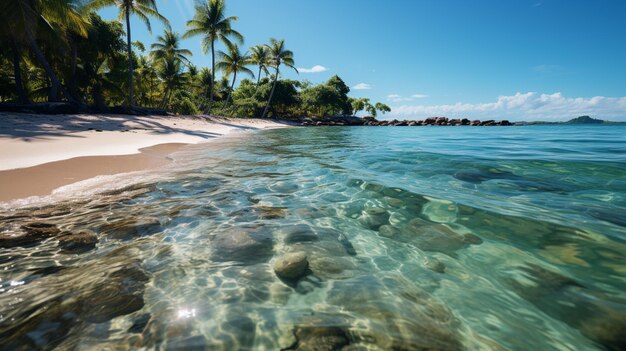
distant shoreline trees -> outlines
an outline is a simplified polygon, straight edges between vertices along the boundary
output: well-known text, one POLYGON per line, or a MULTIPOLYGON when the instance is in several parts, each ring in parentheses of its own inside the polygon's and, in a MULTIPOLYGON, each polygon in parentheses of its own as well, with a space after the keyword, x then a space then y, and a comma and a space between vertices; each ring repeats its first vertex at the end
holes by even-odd
POLYGON ((224 116, 288 118, 293 117, 324 117, 338 115, 355 115, 363 111, 373 116, 390 111, 389 107, 380 103, 370 104, 369 99, 348 97, 350 89, 340 77, 334 75, 325 83, 314 85, 306 81, 284 79, 280 76, 285 67, 296 70, 294 53, 286 48, 284 40, 272 38, 268 44, 253 45, 247 50, 243 47, 244 37, 233 27, 237 16, 227 16, 225 0, 203 0, 196 3, 194 17, 187 22, 187 30, 182 36, 172 30, 167 19, 159 13, 155 0, 1 0, 0 8, 0 102, 26 103, 66 101, 73 104, 93 106, 103 110, 110 106, 124 105, 157 108, 180 114, 196 114, 201 112, 224 116), (140 18, 151 31, 150 18, 155 18, 166 24, 164 32, 159 34, 147 53, 145 44, 132 40, 130 16, 140 18), (201 36, 203 48, 211 57, 210 68, 194 66, 189 60, 193 53, 181 45, 183 38, 201 36), (119 21, 105 21, 94 11, 111 5, 119 8, 119 21), (242 73, 250 78, 240 79, 242 73))

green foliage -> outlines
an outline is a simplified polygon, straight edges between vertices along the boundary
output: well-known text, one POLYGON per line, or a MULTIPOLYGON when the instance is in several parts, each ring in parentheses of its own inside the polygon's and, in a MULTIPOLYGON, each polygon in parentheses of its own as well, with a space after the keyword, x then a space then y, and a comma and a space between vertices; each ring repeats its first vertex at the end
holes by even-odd
POLYGON ((383 114, 390 112, 391 112, 391 108, 385 104, 383 103, 377 102, 375 105, 375 110, 377 110, 383 114))
POLYGON ((175 113, 183 115, 193 115, 201 113, 198 108, 194 102, 188 97, 184 97, 175 100, 172 104, 171 110, 175 113))
POLYGON ((313 116, 317 117, 338 115, 343 109, 344 104, 339 93, 332 87, 328 85, 319 85, 305 89, 301 92, 302 106, 302 114, 309 116, 313 116))
POLYGON ((243 43, 243 36, 238 32, 232 28, 232 23, 238 19, 234 16, 226 17, 226 8, 224 0, 210 0, 208 1, 198 1, 195 6, 195 14, 192 20, 187 22, 188 31, 184 34, 184 38, 198 36, 202 36, 202 46, 205 53, 210 52, 212 65, 211 68, 211 83, 209 87, 209 99, 207 111, 209 114, 212 107, 214 89, 215 85, 215 55, 216 57, 215 46, 215 42, 222 42, 228 45, 232 44, 231 39, 236 39, 239 43, 243 43))
POLYGON ((135 0, 131 1, 125 0, 91 0, 88 7, 95 9, 112 6, 119 7, 119 21, 125 20, 126 28, 128 63, 129 68, 128 75, 129 79, 128 86, 129 90, 128 101, 129 106, 134 104, 134 83, 132 42, 131 39, 130 16, 134 15, 142 20, 151 33, 151 25, 149 17, 155 17, 166 24, 169 28, 169 23, 167 19, 159 13, 157 9, 156 0, 135 0))
POLYGON ((349 101, 352 107, 354 115, 355 115, 359 112, 365 110, 366 108, 369 104, 369 99, 367 98, 350 98, 349 101))
POLYGON ((154 60, 164 60, 171 59, 178 60, 186 64, 190 64, 188 56, 192 56, 192 52, 189 50, 180 48, 180 37, 177 32, 174 32, 169 28, 164 31, 164 34, 157 37, 157 41, 151 45, 151 54, 154 60))
POLYGON ((252 46, 249 52, 239 47, 244 37, 232 27, 238 17, 226 15, 224 0, 198 0, 193 18, 187 22, 188 31, 181 37, 167 25, 146 52, 146 44, 131 39, 129 15, 136 16, 150 28, 151 17, 168 22, 157 10, 155 0, 1 0, 0 5, 0 102, 9 101, 33 102, 52 101, 62 98, 92 106, 103 107, 133 102, 137 105, 164 109, 179 114, 193 114, 209 111, 213 106, 215 114, 242 117, 269 116, 279 118, 304 117, 319 117, 356 114, 364 110, 373 115, 390 111, 389 107, 381 103, 371 104, 367 98, 349 98, 350 88, 339 76, 333 76, 324 84, 315 85, 306 80, 302 81, 280 79, 284 67, 296 70, 293 52, 287 49, 283 40, 271 39, 269 44, 252 46), (203 49, 211 54, 211 68, 193 66, 188 59, 192 54, 182 43, 183 38, 201 36, 203 49), (117 6, 121 21, 105 21, 93 11, 108 6, 117 6), (246 74, 250 79, 240 79, 246 74), (217 49, 216 45, 226 46, 217 49))

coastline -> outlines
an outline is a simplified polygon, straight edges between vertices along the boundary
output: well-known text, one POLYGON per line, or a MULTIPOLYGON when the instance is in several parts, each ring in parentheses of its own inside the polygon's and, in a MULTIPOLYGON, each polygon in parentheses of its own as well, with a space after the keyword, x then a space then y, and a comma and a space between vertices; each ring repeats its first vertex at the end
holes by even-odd
POLYGON ((43 115, 12 113, 0 113, 0 202, 6 203, 34 196, 50 195, 55 189, 99 176, 108 176, 159 168, 172 162, 167 156, 187 145, 209 142, 228 134, 263 129, 289 127, 288 123, 268 120, 223 118, 203 116, 138 116, 116 115, 43 115))

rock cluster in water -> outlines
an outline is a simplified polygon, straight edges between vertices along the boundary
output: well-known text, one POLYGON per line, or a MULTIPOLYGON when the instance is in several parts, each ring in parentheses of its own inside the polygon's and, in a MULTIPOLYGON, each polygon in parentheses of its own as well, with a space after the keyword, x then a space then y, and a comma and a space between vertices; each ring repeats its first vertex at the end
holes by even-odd
POLYGON ((378 120, 372 117, 366 117, 362 118, 353 116, 337 116, 333 117, 328 117, 313 119, 309 118, 305 118, 300 121, 302 126, 512 126, 513 124, 507 120, 496 121, 494 120, 470 120, 465 118, 461 119, 450 119, 446 117, 431 117, 424 120, 378 120))
MULTIPOLYGON (((169 199, 163 203, 133 197, 152 190, 138 189, 113 194, 108 203, 69 206, 60 205, 14 213, 0 219, 9 228, 0 234, 0 247, 17 253, 0 257, 19 268, 24 284, 10 288, 9 294, 0 294, 1 315, 16 322, 0 324, 0 340, 6 349, 79 349, 273 349, 296 350, 462 350, 482 331, 469 329, 436 297, 435 290, 467 277, 456 259, 465 256, 483 256, 490 245, 503 241, 503 233, 523 227, 526 233, 506 236, 509 245, 522 252, 531 247, 542 248, 572 238, 577 232, 553 224, 543 228, 531 220, 502 215, 376 183, 350 178, 344 186, 357 193, 351 197, 332 192, 333 206, 307 203, 296 209, 259 200, 263 191, 234 190, 220 184, 209 190, 206 180, 185 183, 185 192, 192 188, 209 195, 196 202, 188 198, 172 204, 171 199, 180 198, 175 185, 160 184, 157 197, 169 199), (176 318, 187 299, 197 302, 194 318, 176 318), (368 247, 381 252, 364 252, 363 239, 373 239, 378 245, 368 247), (399 262, 392 247, 416 258, 399 262), (476 235, 467 230, 478 224, 486 230, 476 235), (190 232, 180 228, 196 225, 196 230, 190 232)), ((558 271, 527 263, 517 273, 496 268, 486 279, 498 279, 498 289, 508 285, 507 298, 518 298, 608 349, 625 349, 622 335, 626 334, 626 315, 623 301, 602 293, 596 286, 586 286, 558 271)), ((299 186, 283 181, 267 185, 268 199, 298 192, 299 186)), ((472 182, 513 175, 502 172, 454 174, 457 179, 472 182)))

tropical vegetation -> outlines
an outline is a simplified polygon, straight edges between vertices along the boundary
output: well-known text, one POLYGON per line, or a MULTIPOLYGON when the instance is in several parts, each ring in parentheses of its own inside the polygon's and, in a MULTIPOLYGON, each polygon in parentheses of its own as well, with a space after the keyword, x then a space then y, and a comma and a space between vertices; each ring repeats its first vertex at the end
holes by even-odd
POLYGON ((137 106, 162 109, 177 114, 194 114, 203 113, 226 116, 283 118, 365 114, 372 116, 390 111, 389 107, 381 103, 370 103, 370 99, 349 97, 350 88, 338 75, 321 84, 314 85, 305 80, 283 79, 284 70, 296 71, 295 56, 282 39, 270 39, 268 43, 245 46, 243 35, 236 30, 237 17, 229 14, 224 0, 204 0, 196 2, 195 15, 189 20, 185 33, 177 33, 170 26, 168 21, 159 11, 155 0, 1 0, 0 5, 0 103, 26 104, 61 101, 102 110, 112 106, 137 106), (155 41, 147 48, 141 41, 133 41, 131 23, 132 16, 141 20, 151 31, 151 18, 164 23, 165 31, 156 34, 155 41), (191 63, 192 52, 184 43, 185 38, 200 37, 202 48, 211 58, 206 67, 197 67, 191 63), (106 21, 99 16, 98 9, 115 6, 120 16, 117 21, 106 21))

